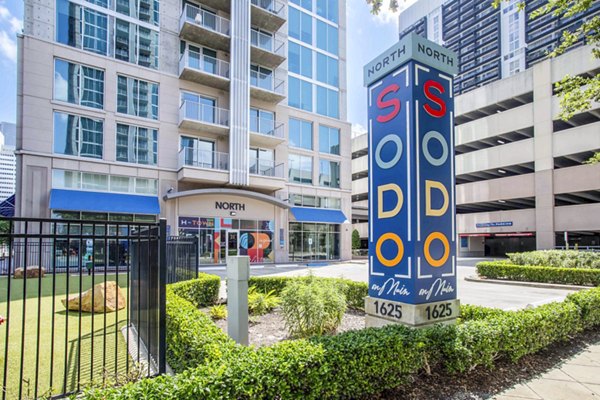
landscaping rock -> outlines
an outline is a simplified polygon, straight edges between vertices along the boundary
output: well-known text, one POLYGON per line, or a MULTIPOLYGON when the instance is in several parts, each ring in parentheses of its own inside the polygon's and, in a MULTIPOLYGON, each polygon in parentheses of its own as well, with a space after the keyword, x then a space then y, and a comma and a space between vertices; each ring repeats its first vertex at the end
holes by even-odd
POLYGON ((21 268, 16 268, 14 272, 14 278, 17 279, 23 279, 25 274, 26 274, 26 278, 34 278, 43 277, 45 276, 45 269, 38 266, 29 266, 25 268, 27 269, 21 268))
POLYGON ((126 301, 120 288, 115 281, 109 281, 96 284, 93 289, 93 298, 92 295, 92 288, 82 293, 74 295, 66 299, 62 299, 63 306, 70 310, 78 311, 80 302, 81 302, 81 310, 85 312, 91 312, 92 310, 99 313, 112 312, 123 309, 126 305, 126 301))

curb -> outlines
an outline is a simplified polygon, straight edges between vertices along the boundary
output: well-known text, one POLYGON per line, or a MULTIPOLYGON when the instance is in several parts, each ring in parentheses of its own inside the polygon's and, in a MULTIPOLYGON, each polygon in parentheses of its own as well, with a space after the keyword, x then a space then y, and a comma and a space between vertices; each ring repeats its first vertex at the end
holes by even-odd
POLYGON ((465 277, 464 280, 471 282, 475 282, 497 284, 530 287, 537 288, 556 289, 575 290, 579 291, 580 290, 596 288, 593 286, 580 286, 576 285, 556 284, 535 282, 513 281, 507 280, 489 279, 472 276, 470 277, 465 277))

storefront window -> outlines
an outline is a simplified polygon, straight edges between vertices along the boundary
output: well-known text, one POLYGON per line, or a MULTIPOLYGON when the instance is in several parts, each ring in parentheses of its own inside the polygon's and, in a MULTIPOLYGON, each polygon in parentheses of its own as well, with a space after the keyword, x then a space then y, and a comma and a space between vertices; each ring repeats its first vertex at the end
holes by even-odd
POLYGON ((331 224, 303 223, 290 222, 289 227, 289 249, 290 261, 298 261, 335 260, 340 258, 340 240, 339 225, 331 224))

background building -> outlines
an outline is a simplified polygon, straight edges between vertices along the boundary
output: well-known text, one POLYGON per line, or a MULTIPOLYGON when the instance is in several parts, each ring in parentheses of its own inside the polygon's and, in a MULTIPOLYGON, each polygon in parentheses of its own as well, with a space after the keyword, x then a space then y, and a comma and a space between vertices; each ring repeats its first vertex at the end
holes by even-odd
POLYGON ((274 0, 162 0, 140 0, 124 2, 70 0, 25 0, 24 34, 19 40, 18 113, 18 176, 17 215, 32 217, 77 217, 122 220, 151 220, 166 216, 171 235, 198 235, 203 263, 223 263, 228 255, 248 254, 253 262, 347 259, 351 256, 349 223, 345 223, 351 209, 350 126, 346 121, 346 84, 345 1, 313 0, 278 1, 274 0))
MULTIPOLYGON (((594 3, 591 11, 582 17, 562 21, 550 16, 529 22, 528 15, 545 2, 541 1, 527 2, 526 10, 519 12, 515 7, 515 2, 505 4, 496 11, 485 1, 450 0, 446 2, 420 1, 400 14, 400 35, 414 31, 450 48, 459 54, 460 72, 455 81, 455 89, 460 95, 455 98, 455 125, 457 229, 459 236, 459 254, 464 256, 503 255, 507 252, 534 249, 546 249, 565 245, 565 232, 570 245, 600 246, 600 165, 582 165, 583 161, 600 149, 600 105, 594 104, 592 110, 575 115, 568 123, 558 120, 559 102, 552 85, 566 75, 597 75, 600 71, 600 62, 592 57, 590 47, 580 46, 555 59, 545 59, 543 50, 554 48, 563 29, 579 26, 585 18, 600 14, 600 3, 594 3)), ((366 168, 360 168, 360 157, 365 154, 366 140, 359 137, 353 140, 353 199, 359 207, 366 201, 366 168)))
POLYGON ((11 123, 3 122, 0 125, 0 203, 15 194, 16 170, 15 143, 16 137, 16 125, 11 123))

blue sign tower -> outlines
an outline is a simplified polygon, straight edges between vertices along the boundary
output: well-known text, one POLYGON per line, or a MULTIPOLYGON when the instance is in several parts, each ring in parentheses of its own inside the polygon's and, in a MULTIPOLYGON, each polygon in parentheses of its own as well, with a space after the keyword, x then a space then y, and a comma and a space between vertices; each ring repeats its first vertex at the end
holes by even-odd
POLYGON ((366 300, 367 324, 372 327, 395 322, 415 326, 453 320, 460 314, 456 288, 456 244, 454 158, 454 111, 453 76, 457 71, 457 58, 454 53, 415 34, 406 37, 364 67, 364 83, 368 87, 369 205, 369 296, 366 300))

